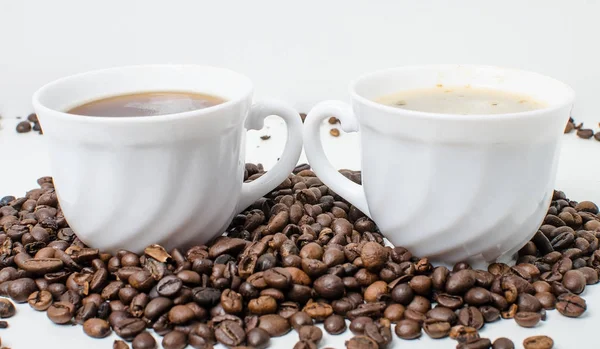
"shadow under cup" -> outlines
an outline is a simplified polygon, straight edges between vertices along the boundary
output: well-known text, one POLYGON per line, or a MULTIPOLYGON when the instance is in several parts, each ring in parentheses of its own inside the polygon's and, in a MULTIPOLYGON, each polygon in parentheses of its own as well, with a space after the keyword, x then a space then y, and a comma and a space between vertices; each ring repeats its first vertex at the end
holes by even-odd
POLYGON ((243 182, 245 133, 244 121, 252 105, 252 85, 249 79, 232 71, 213 67, 163 65, 115 68, 81 74, 61 79, 44 86, 34 96, 34 106, 43 128, 49 152, 52 173, 61 207, 70 226, 87 245, 107 251, 114 251, 122 248, 134 251, 154 243, 163 244, 166 248, 183 247, 198 241, 205 242, 222 232, 235 213, 243 182), (209 108, 175 114, 144 117, 93 117, 68 114, 63 111, 93 100, 130 93, 156 91, 185 91, 205 93, 223 98, 227 101, 209 108))
POLYGON ((534 73, 486 66, 467 66, 443 65, 401 68, 382 71, 364 76, 355 81, 351 87, 354 113, 360 124, 363 189, 370 214, 383 233, 394 245, 407 247, 416 256, 427 256, 436 262, 450 265, 467 259, 474 264, 489 263, 497 260, 507 262, 514 258, 515 253, 535 234, 546 213, 552 197, 556 175, 562 135, 572 107, 574 93, 568 86, 551 78, 534 73), (372 100, 406 89, 429 88, 439 85, 485 87, 528 95, 547 104, 546 108, 521 113, 488 115, 461 115, 437 114, 406 110, 380 104, 372 100))

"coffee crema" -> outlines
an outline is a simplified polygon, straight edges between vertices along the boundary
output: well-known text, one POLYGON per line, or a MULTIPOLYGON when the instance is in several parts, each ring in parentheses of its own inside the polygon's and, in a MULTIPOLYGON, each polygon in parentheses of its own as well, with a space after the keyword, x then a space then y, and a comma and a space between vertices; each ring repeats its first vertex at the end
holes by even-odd
POLYGON ((201 93, 178 91, 158 91, 154 92, 145 92, 126 94, 103 98, 82 104, 67 111, 66 113, 85 116, 110 117, 135 117, 154 116, 186 112, 202 109, 214 106, 225 102, 226 100, 220 97, 201 93))
POLYGON ((514 113, 523 112, 545 108, 546 104, 536 100, 528 95, 496 89, 466 86, 449 86, 438 85, 435 87, 404 90, 375 99, 376 102, 387 105, 409 110, 442 114, 479 115, 514 113))

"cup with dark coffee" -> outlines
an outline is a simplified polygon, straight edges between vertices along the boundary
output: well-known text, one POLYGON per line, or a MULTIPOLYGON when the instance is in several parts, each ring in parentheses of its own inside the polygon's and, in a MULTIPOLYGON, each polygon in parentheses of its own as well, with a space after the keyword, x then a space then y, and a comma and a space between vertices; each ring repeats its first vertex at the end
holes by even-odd
POLYGON ((321 102, 309 113, 305 121, 304 145, 307 157, 318 177, 334 191, 373 219, 387 238, 395 245, 409 248, 414 254, 447 264, 468 260, 472 263, 510 260, 516 251, 533 236, 543 219, 552 198, 562 134, 573 104, 574 94, 571 88, 556 80, 536 73, 488 66, 454 65, 437 65, 395 68, 368 74, 356 80, 350 87, 352 105, 337 101, 321 102), (319 135, 321 121, 332 116, 340 119, 342 128, 349 132, 360 130, 362 174, 362 186, 347 179, 335 170, 325 156, 319 135))
POLYGON ((48 146, 52 173, 58 198, 65 217, 80 239, 90 246, 107 250, 126 249, 138 252, 149 244, 159 243, 171 248, 206 242, 222 233, 233 216, 284 181, 296 165, 302 149, 302 125, 300 115, 292 108, 278 101, 253 102, 253 85, 247 77, 227 69, 192 65, 150 65, 114 68, 70 76, 47 84, 34 94, 33 104, 43 129, 48 146), (245 129, 262 129, 264 117, 279 115, 287 123, 288 135, 284 151, 276 165, 262 177, 244 184, 245 129))

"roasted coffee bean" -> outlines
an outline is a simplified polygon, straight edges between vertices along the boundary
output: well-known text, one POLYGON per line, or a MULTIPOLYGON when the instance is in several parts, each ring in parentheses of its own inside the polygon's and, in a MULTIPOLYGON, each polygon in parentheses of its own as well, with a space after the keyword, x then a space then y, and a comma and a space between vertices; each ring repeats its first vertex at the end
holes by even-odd
POLYGON ((463 298, 465 302, 469 305, 475 306, 479 306, 484 305, 491 302, 491 293, 487 289, 480 287, 474 287, 466 292, 463 298))
POLYGON ((460 343, 472 342, 476 340, 480 339, 477 329, 472 327, 468 327, 461 325, 456 326, 452 327, 449 333, 449 337, 456 340, 460 343))
MULTIPOLYGON (((381 245, 375 242, 366 242, 360 251, 360 256, 362 261, 365 268, 372 271, 379 271, 385 264, 388 258, 389 254, 387 249, 381 245)), ((337 223, 338 219, 333 224, 337 223)))
POLYGON ((478 338, 480 339, 476 339, 462 343, 459 343, 456 348, 459 349, 489 349, 492 345, 491 341, 487 338, 478 338))
POLYGON ((407 284, 399 284, 392 289, 391 296, 392 300, 395 302, 406 306, 411 303, 414 297, 414 292, 411 287, 407 284))
POLYGON ((87 302, 87 303, 79 308, 76 313, 75 318, 75 322, 78 324, 83 325, 84 322, 89 319, 97 317, 98 313, 98 307, 95 303, 91 302, 87 302))
POLYGON ((328 274, 320 277, 314 281, 313 286, 318 295, 326 299, 330 299, 332 300, 340 298, 344 295, 344 285, 341 278, 337 276, 328 274))
POLYGON ((168 311, 169 317, 169 321, 174 324, 182 324, 186 323, 190 321, 196 317, 196 315, 193 310, 189 307, 185 305, 177 305, 172 308, 168 311))
POLYGON ((133 340, 138 334, 145 330, 146 326, 146 322, 144 320, 136 318, 121 318, 112 326, 116 334, 127 341, 133 340))
POLYGON ((47 315, 49 319, 53 322, 57 324, 66 324, 71 322, 71 320, 75 314, 75 307, 72 303, 64 302, 54 302, 47 310, 47 315))
POLYGON ((427 313, 431 308, 431 303, 427 298, 420 296, 415 296, 412 301, 408 304, 407 309, 410 309, 419 312, 423 314, 427 313))
POLYGON ((298 329, 298 334, 300 341, 309 341, 314 343, 317 344, 319 343, 323 336, 321 329, 313 325, 308 325, 310 326, 303 326, 298 329))
POLYGON ((129 349, 129 347, 127 343, 125 341, 121 340, 114 340, 113 345, 113 349, 129 349))
POLYGON ((536 293, 535 297, 537 298, 541 305, 543 309, 550 310, 555 309, 555 306, 557 301, 556 297, 553 293, 549 292, 539 292, 541 293, 536 293))
POLYGON ((269 314, 276 312, 277 308, 277 302, 273 297, 269 296, 261 296, 251 300, 248 304, 248 310, 254 314, 260 315, 269 314))
POLYGON ((492 349, 515 349, 514 343, 509 339, 504 337, 500 337, 495 340, 492 345, 492 349))
POLYGON ((550 337, 541 335, 543 336, 534 336, 526 338, 523 342, 523 345, 525 349, 552 349, 554 345, 554 342, 550 337))
POLYGON ((538 299, 536 297, 526 293, 523 293, 518 296, 517 301, 518 307, 520 312, 537 312, 541 310, 542 306, 538 299))
POLYGON ((192 289, 193 297, 194 301, 200 305, 204 307, 210 307, 215 305, 220 302, 221 293, 218 289, 209 287, 199 287, 192 289))
POLYGON ((42 291, 37 291, 29 295, 28 300, 29 305, 34 309, 38 311, 43 311, 48 309, 52 303, 53 299, 52 294, 48 291, 44 290, 42 291))
POLYGON ((18 123, 16 127, 16 131, 19 133, 26 133, 31 131, 32 130, 32 126, 30 122, 28 121, 22 121, 18 123))
POLYGON ((268 332, 267 332, 261 328, 255 328, 247 332, 246 337, 246 341, 248 345, 254 348, 259 349, 263 349, 267 347, 270 341, 270 337, 268 332))
POLYGON ((379 345, 374 340, 367 336, 355 336, 345 342, 345 345, 347 349, 379 349, 379 345))
POLYGON ((29 278, 20 278, 9 282, 7 292, 9 297, 14 301, 18 303, 22 303, 27 302, 30 294, 38 290, 37 285, 33 279, 29 278))
POLYGON ((178 331, 172 331, 164 335, 161 344, 164 349, 184 349, 187 345, 187 336, 185 333, 178 331))
POLYGON ((584 276, 586 280, 586 285, 591 285, 595 284, 599 282, 599 278, 598 273, 595 269, 585 266, 578 269, 584 276))
POLYGON ((384 317, 388 319, 393 322, 395 322, 401 320, 405 311, 406 310, 404 306, 400 304, 389 304, 384 311, 384 317))
POLYGON ((324 320, 324 329, 330 334, 336 335, 345 332, 346 328, 346 323, 344 317, 335 314, 328 317, 324 320))
POLYGON ((566 293, 559 296, 556 305, 556 309, 563 315, 569 317, 579 317, 585 312, 587 308, 585 300, 577 295, 571 294, 566 293))
POLYGON ((178 293, 181 289, 183 285, 183 281, 178 277, 173 275, 169 275, 161 279, 156 286, 156 290, 158 294, 164 297, 171 297, 178 293))
POLYGON ((311 325, 313 324, 313 320, 311 316, 307 313, 303 311, 299 311, 290 317, 289 320, 290 325, 296 330, 302 326, 307 325, 311 325))
POLYGON ((539 313, 533 312, 517 312, 519 313, 515 314, 514 318, 518 325, 528 328, 535 327, 541 320, 541 316, 539 313))
POLYGON ((83 324, 83 329, 86 334, 91 337, 96 338, 103 338, 107 336, 111 333, 111 328, 107 321, 100 319, 96 318, 92 318, 87 320, 83 324))
POLYGON ((329 304, 321 302, 313 302, 308 304, 303 308, 303 312, 305 312, 313 319, 317 321, 322 321, 333 313, 333 309, 329 304))
POLYGON ((158 297, 151 300, 146 306, 144 312, 144 316, 148 319, 153 320, 157 318, 161 315, 165 313, 173 306, 173 302, 171 299, 164 297, 158 297))
POLYGON ((364 292, 364 300, 367 302, 376 302, 384 299, 388 297, 389 290, 387 282, 382 281, 376 281, 367 287, 364 292))
POLYGON ((468 270, 461 270, 457 272, 450 275, 446 283, 446 292, 455 295, 462 294, 475 285, 476 280, 474 274, 472 270, 466 269, 468 270))
MULTIPOLYGON (((463 298, 460 296, 452 295, 443 293, 442 294, 438 294, 437 293, 436 300, 440 305, 451 309, 454 310, 458 309, 462 307, 464 303, 463 298)), ((492 298, 493 296, 495 294, 492 294, 492 298)))
POLYGON ((155 349, 157 344, 156 341, 152 335, 148 332, 144 331, 139 334, 133 339, 132 344, 132 348, 135 349, 155 349))
POLYGON ((392 339, 392 335, 390 327, 382 324, 383 323, 367 323, 364 330, 364 335, 370 338, 376 342, 379 348, 385 348, 391 343, 392 339))
POLYGON ((578 270, 569 270, 564 273, 562 281, 562 285, 568 290, 573 293, 578 294, 582 293, 585 288, 586 284, 586 279, 583 273, 578 270))
POLYGON ((395 332, 397 336, 403 339, 409 340, 419 338, 421 335, 421 326, 418 322, 411 320, 405 319, 397 322, 395 329, 395 332))
POLYGON ((369 317, 361 316, 354 319, 350 322, 350 324, 349 328, 352 333, 356 335, 360 335, 364 334, 365 328, 367 324, 371 324, 375 322, 369 317))
POLYGON ((479 307, 479 311, 480 311, 484 319, 485 323, 495 322, 496 321, 500 319, 500 310, 492 306, 488 305, 484 305, 484 306, 479 307))
POLYGON ((317 349, 317 345, 314 343, 310 341, 299 341, 294 345, 293 349, 317 349))
POLYGON ((258 326, 268 332, 271 337, 275 337, 282 336, 289 332, 291 328, 290 324, 288 320, 276 314, 269 314, 260 316, 258 326))
POLYGON ((15 315, 16 309, 13 303, 8 299, 4 298, 0 298, 0 318, 9 318, 15 315))
MULTIPOLYGON (((215 342, 214 331, 206 324, 198 323, 193 326, 188 334, 188 340, 191 347, 198 349, 210 349, 215 342)), ((248 335, 248 339, 249 345, 251 339, 248 335)))
POLYGON ((222 292, 221 297, 221 304, 224 310, 229 313, 233 314, 238 313, 242 311, 242 296, 238 293, 229 289, 227 289, 222 292))
POLYGON ((450 325, 454 325, 457 321, 457 317, 456 313, 452 310, 448 308, 442 306, 438 306, 433 309, 429 310, 426 314, 427 318, 433 319, 444 322, 448 322, 450 325))
POLYGON ((427 335, 432 338, 437 339, 447 337, 449 333, 452 325, 448 322, 432 318, 427 318, 423 324, 423 328, 427 335))
POLYGON ((246 339, 246 335, 241 325, 234 321, 223 321, 215 330, 215 337, 217 341, 223 344, 228 347, 237 346, 243 343, 246 339))
POLYGON ((458 323, 465 326, 472 327, 479 329, 483 327, 484 323, 483 315, 481 313, 477 308, 473 307, 468 307, 460 310, 458 314, 458 323))

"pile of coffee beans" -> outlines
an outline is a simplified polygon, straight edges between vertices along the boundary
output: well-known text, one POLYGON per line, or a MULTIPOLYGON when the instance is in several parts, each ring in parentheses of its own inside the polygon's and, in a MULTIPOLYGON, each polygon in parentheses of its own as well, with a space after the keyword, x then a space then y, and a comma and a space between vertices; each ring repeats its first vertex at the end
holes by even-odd
POLYGON ((34 113, 30 113, 32 114, 28 115, 27 120, 22 121, 17 124, 16 128, 16 132, 19 133, 27 133, 31 131, 36 131, 40 134, 42 134, 43 133, 41 128, 36 114, 34 113))
MULTIPOLYGON (((585 139, 589 139, 593 137, 595 140, 600 141, 600 130, 595 133, 592 129, 584 128, 583 123, 576 124, 575 120, 571 117, 565 128, 564 133, 570 133, 575 130, 578 137, 585 139)), ((598 125, 600 128, 600 123, 598 125)))
MULTIPOLYGON (((491 339, 480 337, 479 329, 503 318, 530 329, 546 319, 546 312, 555 309, 566 317, 580 317, 586 310, 586 301, 578 295, 588 286, 598 282, 600 266, 600 215, 594 202, 572 202, 561 191, 556 191, 543 224, 533 239, 521 249, 516 266, 494 263, 485 270, 475 270, 465 261, 450 268, 432 265, 427 258, 419 258, 403 247, 388 247, 374 222, 325 186, 306 165, 299 165, 284 182, 233 219, 225 234, 206 245, 168 251, 158 245, 150 245, 140 254, 124 250, 111 254, 88 247, 79 240, 64 218, 50 176, 38 179, 39 188, 31 190, 22 198, 7 196, 0 200, 0 295, 12 299, 0 298, 0 318, 11 317, 15 312, 14 303, 28 303, 34 310, 46 312, 48 319, 57 325, 80 324, 84 333, 93 338, 102 338, 114 333, 122 339, 114 342, 114 348, 154 348, 158 345, 149 330, 161 335, 163 348, 211 348, 218 342, 228 347, 267 348, 271 339, 295 330, 298 340, 294 349, 316 349, 325 334, 315 323, 322 323, 324 331, 334 336, 349 330, 355 335, 346 342, 346 347, 354 349, 389 349, 394 335, 406 340, 413 340, 425 335, 435 339, 449 337, 455 341, 450 347, 469 349, 485 348, 504 349, 514 348, 514 343, 508 338, 491 339)), ((526 338, 523 344, 526 349, 551 349, 554 343, 548 336, 526 338)), ((244 181, 252 181, 265 173, 260 165, 246 164, 244 181)), ((342 174, 356 183, 361 183, 361 172, 341 170, 342 174)))

